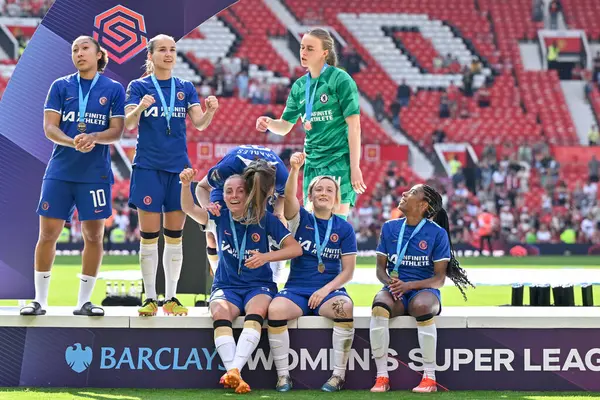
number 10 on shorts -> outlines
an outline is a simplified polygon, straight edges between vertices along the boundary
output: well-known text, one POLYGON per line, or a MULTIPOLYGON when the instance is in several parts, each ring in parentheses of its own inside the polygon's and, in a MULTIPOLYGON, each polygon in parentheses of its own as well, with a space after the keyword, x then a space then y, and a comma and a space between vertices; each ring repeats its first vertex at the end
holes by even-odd
POLYGON ((90 190, 89 194, 90 193, 92 197, 93 203, 95 208, 106 206, 106 198, 104 189, 99 189, 97 190, 90 190))

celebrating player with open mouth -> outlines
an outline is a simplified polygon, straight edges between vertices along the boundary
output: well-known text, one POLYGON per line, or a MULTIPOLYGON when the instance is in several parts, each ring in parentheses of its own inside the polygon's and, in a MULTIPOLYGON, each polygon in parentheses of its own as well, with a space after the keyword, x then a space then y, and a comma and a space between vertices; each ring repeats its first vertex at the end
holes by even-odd
MULTIPOLYGON (((288 172, 281 158, 271 149, 255 145, 241 145, 233 148, 214 166, 209 170, 207 174, 198 184, 196 190, 196 195, 201 206, 206 207, 211 203, 215 203, 225 207, 223 195, 224 182, 231 176, 237 174, 242 175, 247 167, 257 160, 264 160, 275 168, 275 185, 274 192, 267 203, 267 210, 283 221, 283 195, 288 176, 288 172)), ((219 258, 217 252, 216 233, 206 230, 207 256, 212 272, 216 270, 219 258)), ((271 263, 274 275, 274 281, 277 282, 286 262, 283 261, 271 263)))
POLYGON ((220 258, 211 290, 209 309, 214 322, 214 335, 216 349, 227 371, 220 381, 226 386, 235 389, 236 393, 250 392, 250 386, 241 378, 241 371, 259 343, 263 324, 270 303, 277 290, 269 262, 291 259, 302 254, 301 247, 279 219, 266 210, 266 203, 275 183, 275 168, 262 160, 258 160, 247 168, 243 176, 233 175, 226 180, 224 187, 224 200, 227 208, 211 203, 207 210, 195 205, 189 186, 195 175, 196 170, 186 169, 181 174, 182 209, 204 227, 214 225, 219 241, 220 258), (245 314, 244 326, 236 347, 231 324, 240 314, 245 314), (276 242, 280 250, 270 251, 270 238, 276 242))
POLYGON ((131 82, 127 90, 125 123, 128 130, 139 126, 139 130, 130 186, 129 206, 138 210, 141 234, 140 253, 140 262, 146 295, 146 299, 139 311, 139 316, 154 316, 157 312, 156 274, 158 267, 158 243, 161 217, 164 213, 164 230, 165 246, 163 256, 163 263, 165 275, 165 301, 162 311, 168 315, 187 315, 188 311, 175 296, 182 266, 182 234, 186 216, 181 210, 179 174, 183 169, 191 166, 187 151, 186 130, 186 118, 188 114, 196 129, 202 130, 208 127, 218 107, 218 100, 212 96, 206 98, 206 113, 202 109, 193 83, 173 76, 172 72, 177 58, 176 44, 172 36, 158 35, 148 42, 147 76, 131 82))
POLYGON ((49 91, 45 106, 44 119, 44 130, 47 138, 54 142, 54 148, 44 176, 37 212, 40 216, 40 233, 35 252, 35 300, 21 309, 21 315, 44 315, 46 311, 51 272, 56 250, 56 243, 66 221, 70 219, 76 206, 82 226, 84 245, 82 257, 82 270, 76 315, 104 316, 104 310, 90 302, 98 271, 102 262, 105 219, 112 215, 111 188, 113 181, 109 144, 120 140, 123 130, 125 92, 121 84, 102 75, 108 61, 107 54, 93 37, 80 36, 72 44, 72 60, 78 72, 55 80, 49 91))

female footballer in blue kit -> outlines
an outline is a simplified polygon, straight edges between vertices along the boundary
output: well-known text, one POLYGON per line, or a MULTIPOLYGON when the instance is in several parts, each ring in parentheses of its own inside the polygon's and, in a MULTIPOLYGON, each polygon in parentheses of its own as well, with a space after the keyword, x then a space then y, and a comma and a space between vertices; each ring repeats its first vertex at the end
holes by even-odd
POLYGON ((240 372, 259 343, 263 323, 270 303, 277 290, 277 285, 273 282, 270 262, 289 259, 302 255, 302 249, 279 219, 266 210, 266 201, 274 184, 275 169, 260 159, 255 165, 247 168, 243 176, 233 175, 226 180, 224 188, 224 200, 227 208, 211 203, 207 210, 195 205, 189 186, 195 175, 196 170, 186 169, 180 175, 182 186, 181 193, 182 209, 199 223, 207 227, 216 224, 217 236, 220 242, 219 251, 219 264, 215 274, 210 299, 210 310, 214 323, 215 346, 227 372, 221 379, 221 383, 239 393, 250 392, 250 386, 242 380, 240 372), (245 314, 244 327, 236 347, 232 330, 232 321, 243 313, 245 314), (269 237, 278 243, 280 250, 269 251, 269 237))
POLYGON ((390 390, 387 367, 389 340, 389 318, 407 314, 416 318, 418 339, 423 359, 424 375, 419 385, 412 392, 433 392, 438 391, 435 376, 437 334, 434 318, 441 310, 441 298, 439 288, 443 286, 447 275, 456 284, 466 301, 464 290, 468 285, 473 286, 455 258, 449 236, 449 225, 447 212, 442 208, 442 196, 429 185, 416 185, 403 195, 398 207, 404 214, 405 218, 390 220, 383 225, 377 250, 377 277, 385 285, 374 298, 370 328, 370 342, 377 370, 376 382, 371 392, 384 392, 390 390))
POLYGON ((290 160, 291 168, 285 191, 285 201, 284 212, 292 232, 304 250, 302 256, 292 260, 290 274, 285 287, 270 304, 268 312, 268 332, 270 345, 278 376, 276 390, 282 392, 289 391, 292 387, 288 358, 290 344, 287 321, 305 315, 319 315, 332 319, 334 323, 333 333, 334 367, 333 374, 322 387, 323 391, 331 392, 341 390, 345 380, 345 372, 354 336, 353 319, 353 303, 343 286, 351 280, 355 269, 357 248, 355 233, 351 225, 340 217, 334 214, 334 209, 338 206, 341 196, 340 187, 335 178, 322 176, 315 177, 308 186, 308 198, 312 205, 312 213, 300 206, 297 196, 298 173, 304 162, 306 156, 302 153, 295 153, 290 160))
POLYGON ((44 116, 44 130, 47 138, 54 143, 54 149, 43 179, 40 199, 37 212, 40 216, 40 232, 35 253, 35 300, 21 309, 21 315, 44 315, 46 311, 51 271, 54 260, 57 240, 66 221, 70 219, 76 206, 81 222, 84 245, 82 257, 82 270, 76 315, 104 316, 104 310, 90 302, 91 296, 102 259, 105 218, 112 216, 111 193, 112 175, 109 144, 120 140, 123 130, 125 92, 121 84, 101 75, 108 62, 106 51, 92 37, 80 36, 72 44, 72 60, 78 72, 58 79, 51 86, 46 100, 44 116))
POLYGON ((181 211, 179 173, 191 165, 187 152, 186 131, 186 118, 188 114, 196 129, 202 130, 208 127, 218 107, 218 100, 212 96, 206 98, 206 112, 202 111, 197 93, 192 83, 173 76, 172 72, 177 58, 176 44, 172 36, 158 35, 148 42, 148 58, 146 64, 147 76, 131 82, 127 90, 125 127, 132 130, 139 125, 139 130, 130 188, 129 205, 138 210, 141 234, 140 253, 140 262, 146 295, 146 299, 139 311, 140 316, 154 316, 157 311, 156 275, 158 266, 158 242, 161 214, 164 213, 164 230, 165 246, 163 256, 165 276, 165 301, 162 311, 168 315, 187 315, 188 310, 176 299, 176 290, 182 266, 182 233, 186 215, 181 211))
MULTIPOLYGON (((196 195, 201 206, 205 207, 212 202, 224 206, 223 197, 223 186, 226 179, 235 174, 243 174, 244 170, 256 160, 265 160, 276 169, 274 193, 267 205, 267 210, 273 213, 279 218, 283 220, 283 197, 285 186, 288 176, 288 172, 281 158, 271 149, 255 145, 241 145, 233 148, 214 166, 209 170, 207 174, 198 184, 196 188, 196 195)), ((218 262, 216 239, 216 232, 206 231, 207 245, 207 255, 213 274, 216 269, 218 262)), ((277 283, 281 271, 285 265, 285 261, 271 263, 274 273, 274 279, 277 283)))

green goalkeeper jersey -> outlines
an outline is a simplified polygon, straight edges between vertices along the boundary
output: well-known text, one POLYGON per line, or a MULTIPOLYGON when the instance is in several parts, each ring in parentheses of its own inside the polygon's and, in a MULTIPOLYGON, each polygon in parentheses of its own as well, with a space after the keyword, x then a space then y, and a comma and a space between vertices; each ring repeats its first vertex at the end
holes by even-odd
MULTIPOLYGON (((307 155, 306 163, 314 168, 322 167, 349 153, 348 136, 348 126, 345 119, 350 116, 359 114, 359 97, 356 84, 347 72, 338 68, 329 66, 321 75, 319 79, 311 78, 310 94, 312 98, 315 83, 317 86, 311 118, 311 130, 305 130, 306 136, 304 147, 307 155)), ((296 80, 289 94, 282 119, 294 124, 300 116, 304 125, 306 114, 306 89, 307 79, 306 75, 296 80)))

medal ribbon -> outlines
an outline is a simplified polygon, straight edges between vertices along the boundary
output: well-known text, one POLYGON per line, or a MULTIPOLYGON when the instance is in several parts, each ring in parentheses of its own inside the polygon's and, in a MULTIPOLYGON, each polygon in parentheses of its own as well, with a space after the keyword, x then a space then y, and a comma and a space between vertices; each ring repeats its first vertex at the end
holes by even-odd
POLYGON ((175 81, 172 76, 170 80, 171 85, 170 94, 170 105, 168 109, 166 103, 162 90, 154 74, 152 74, 151 77, 154 86, 158 93, 160 99, 167 123, 167 131, 170 135, 170 121, 174 111, 175 101, 175 96, 176 90, 175 85, 175 81))
POLYGON ((79 98, 78 96, 79 110, 79 122, 84 122, 85 118, 85 114, 90 94, 93 88, 98 81, 100 74, 96 73, 93 79, 89 89, 85 97, 84 98, 80 80, 81 78, 79 72, 77 75, 78 86, 78 90, 79 98))
POLYGON ((329 240, 329 236, 330 236, 332 228, 333 216, 329 217, 327 228, 324 239, 324 241, 321 245, 319 230, 317 220, 314 214, 311 214, 314 222, 315 236, 315 244, 317 252, 318 264, 324 264, 322 261, 322 254, 329 240))
POLYGON ((406 218, 402 225, 400 232, 398 236, 396 253, 397 257, 394 268, 390 275, 394 275, 395 277, 399 276, 398 270, 407 250, 408 245, 410 241, 416 236, 426 223, 426 219, 422 219, 413 232, 408 240, 402 248, 403 237, 406 225, 406 218))
POLYGON ((318 84, 320 78, 324 72, 328 68, 328 64, 324 64, 322 68, 319 76, 316 81, 312 95, 311 97, 310 94, 311 77, 310 72, 306 74, 305 97, 305 122, 310 122, 315 98, 318 84))

